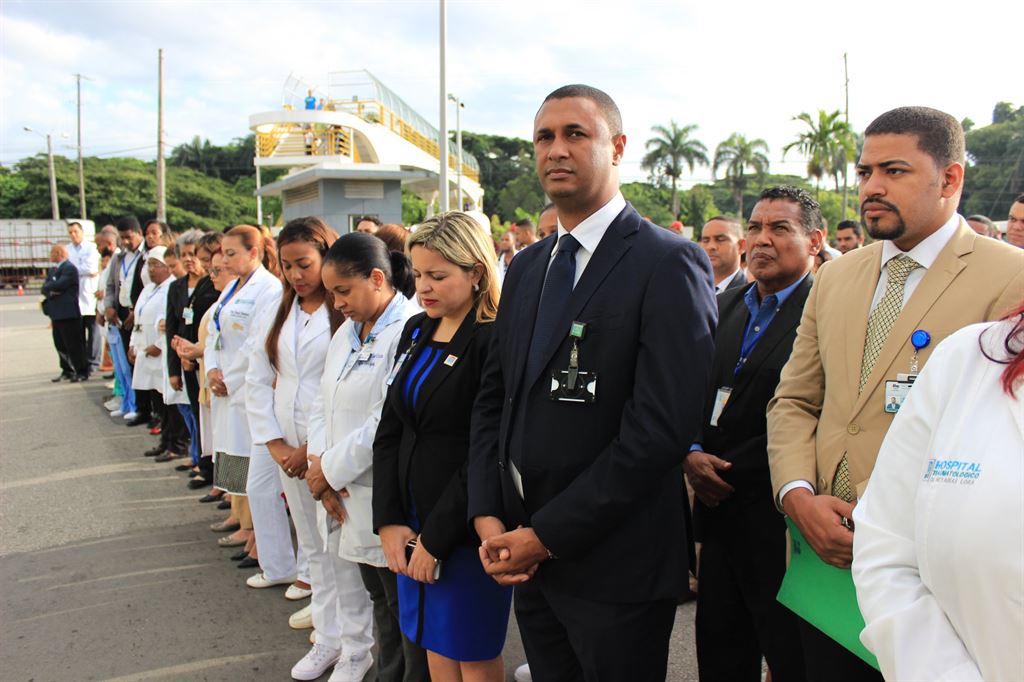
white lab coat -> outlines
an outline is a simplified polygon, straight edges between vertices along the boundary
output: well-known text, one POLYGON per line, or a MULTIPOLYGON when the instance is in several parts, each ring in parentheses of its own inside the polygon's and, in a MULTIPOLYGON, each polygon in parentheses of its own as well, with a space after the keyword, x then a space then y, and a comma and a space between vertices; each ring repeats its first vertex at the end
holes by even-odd
POLYGON ((166 331, 159 331, 159 324, 165 322, 167 310, 167 294, 164 295, 165 302, 161 307, 157 323, 158 334, 156 345, 161 349, 162 381, 161 393, 165 405, 186 405, 190 404, 188 395, 183 383, 181 391, 173 389, 170 383, 169 369, 166 360, 166 352, 176 352, 168 348, 166 331))
POLYGON ((248 281, 228 299, 234 287, 234 282, 226 287, 211 310, 215 311, 224 303, 219 315, 220 331, 211 312, 204 355, 206 372, 216 369, 221 369, 228 392, 227 397, 211 396, 214 450, 248 458, 252 445, 246 407, 246 373, 254 344, 260 343, 264 337, 260 333, 264 328, 264 316, 273 316, 276 312, 282 292, 281 280, 261 266, 250 277, 248 281))
MULTIPOLYGON (((341 528, 338 555, 350 561, 382 567, 386 565, 379 538, 373 531, 372 514, 372 477, 373 443, 387 390, 386 382, 394 363, 394 357, 405 321, 422 310, 398 292, 371 331, 372 341, 360 346, 356 324, 349 319, 338 329, 331 341, 315 408, 310 420, 307 452, 320 457, 325 477, 334 490, 347 489, 349 496, 343 500, 348 518, 341 528), (370 357, 361 362, 360 353, 368 353, 370 357)), ((334 523, 320 508, 321 531, 325 539, 334 523)))
POLYGON ((100 261, 100 255, 95 244, 84 241, 79 246, 69 242, 67 247, 70 261, 74 264, 79 273, 79 287, 78 296, 80 311, 83 316, 96 314, 97 301, 95 295, 99 283, 100 261))
POLYGON ((897 414, 882 445, 865 495, 855 509, 853 576, 866 626, 860 638, 877 657, 886 680, 1024 680, 1024 402, 1005 395, 1000 382, 1005 365, 988 360, 979 349, 979 337, 992 357, 1005 358, 1004 340, 1010 325, 1006 322, 972 325, 948 337, 937 348, 897 414))
POLYGON ((246 375, 246 404, 249 415, 249 423, 253 444, 262 445, 281 437, 290 447, 298 447, 307 440, 308 415, 313 411, 331 337, 329 317, 325 303, 312 314, 304 327, 298 329, 299 305, 297 297, 278 337, 277 372, 271 365, 265 350, 265 341, 273 322, 273 316, 267 316, 265 327, 261 333, 262 339, 253 350, 246 375))
POLYGON ((166 335, 159 332, 159 321, 165 317, 166 311, 168 289, 174 277, 170 276, 159 285, 149 283, 142 289, 134 310, 135 314, 134 325, 129 344, 135 351, 136 357, 132 375, 132 388, 136 390, 153 390, 162 391, 164 387, 163 376, 163 367, 166 363, 163 354, 153 357, 146 356, 145 349, 152 345, 160 346, 160 338, 166 335))

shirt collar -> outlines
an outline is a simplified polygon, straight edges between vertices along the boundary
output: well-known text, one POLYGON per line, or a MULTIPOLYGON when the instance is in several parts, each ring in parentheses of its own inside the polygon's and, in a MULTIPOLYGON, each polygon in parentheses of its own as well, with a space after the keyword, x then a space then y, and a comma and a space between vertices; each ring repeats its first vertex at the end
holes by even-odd
POLYGON ((726 289, 732 282, 736 278, 738 274, 742 272, 742 268, 736 268, 738 269, 725 278, 719 283, 716 285, 716 289, 717 293, 720 293, 726 289))
POLYGON ((930 268, 942 250, 955 233, 962 219, 958 213, 954 213, 951 218, 936 231, 923 240, 908 252, 901 251, 890 239, 883 242, 882 256, 880 269, 884 270, 888 261, 899 255, 904 254, 911 258, 921 266, 926 269, 930 268))
MULTIPOLYGON (((759 300, 756 282, 752 282, 749 286, 744 295, 744 300, 752 316, 756 315, 761 305, 761 301, 759 300)), ((778 308, 782 306, 786 300, 793 292, 806 278, 809 273, 808 273, 790 285, 774 294, 777 300, 776 307, 778 308)))
MULTIPOLYGON (((621 192, 617 192, 611 200, 580 223, 571 232, 573 236, 587 252, 593 253, 610 225, 626 206, 626 202, 621 192)), ((558 239, 569 233, 563 226, 559 218, 557 232, 558 239)), ((552 249, 552 258, 557 250, 552 249)))
MULTIPOLYGON (((396 291, 395 295, 376 322, 373 329, 372 334, 386 328, 393 323, 401 320, 401 314, 405 307, 409 304, 409 300, 400 292, 396 291)), ((363 342, 360 338, 363 323, 353 323, 350 336, 350 343, 353 350, 357 350, 361 347, 363 342)))

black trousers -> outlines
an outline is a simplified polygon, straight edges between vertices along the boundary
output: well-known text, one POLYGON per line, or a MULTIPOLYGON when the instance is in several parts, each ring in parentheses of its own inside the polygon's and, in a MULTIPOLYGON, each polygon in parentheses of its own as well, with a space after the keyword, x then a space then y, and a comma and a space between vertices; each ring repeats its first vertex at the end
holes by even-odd
POLYGON ((84 377, 89 375, 89 368, 86 357, 84 344, 81 334, 81 324, 80 317, 52 321, 52 334, 54 345, 59 357, 60 366, 63 374, 84 377))
POLYGON ((514 599, 515 613, 533 679, 537 682, 622 682, 665 682, 670 639, 677 604, 671 599, 631 604, 596 602, 548 588, 536 578, 515 588, 514 599))
POLYGON ((883 682, 882 674, 857 656, 802 619, 798 619, 799 629, 807 671, 807 679, 811 682, 883 682))
POLYGON ((161 447, 176 454, 188 454, 188 446, 190 435, 184 419, 178 409, 177 405, 169 405, 163 402, 162 394, 154 391, 155 401, 159 400, 160 408, 161 430, 160 439, 161 447))
POLYGON ((774 682, 804 682, 806 675, 798 624, 799 618, 776 599, 786 568, 786 524, 773 506, 770 487, 761 499, 732 498, 715 509, 699 508, 702 546, 699 565, 696 622, 696 645, 700 680, 708 682, 720 680, 760 682, 762 655, 766 660, 774 682))
POLYGON ((397 578, 389 569, 358 563, 363 584, 369 593, 373 605, 374 619, 377 630, 377 681, 382 682, 430 682, 430 677, 425 650, 404 636, 400 629, 399 616, 397 578))
POLYGON ((159 416, 159 412, 154 412, 154 394, 159 398, 159 393, 151 390, 135 389, 136 403, 136 412, 139 417, 148 420, 155 415, 159 416))

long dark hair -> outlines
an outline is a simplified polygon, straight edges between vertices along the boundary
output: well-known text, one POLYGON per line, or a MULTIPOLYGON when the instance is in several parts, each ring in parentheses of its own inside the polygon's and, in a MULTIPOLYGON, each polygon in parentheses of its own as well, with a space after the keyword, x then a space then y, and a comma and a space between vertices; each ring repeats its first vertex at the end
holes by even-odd
MULTIPOLYGON (((1024 301, 1019 306, 1005 316, 1002 320, 1016 321, 1003 340, 1003 346, 1008 357, 1002 358, 997 358, 990 356, 979 338, 979 343, 982 352, 985 357, 994 362, 1007 365, 1001 376, 1003 390, 1011 397, 1016 397, 1016 384, 1024 375, 1024 301)), ((991 331, 991 326, 986 332, 991 331)))
MULTIPOLYGON (((330 247, 337 239, 337 233, 318 217, 304 217, 289 221, 278 235, 277 242, 278 250, 290 243, 304 242, 309 244, 318 250, 323 261, 330 247)), ((277 354, 280 332, 293 306, 296 296, 295 290, 283 276, 283 294, 273 324, 268 333, 265 345, 265 349, 271 366, 277 371, 277 354)), ((330 322, 332 336, 344 320, 344 316, 335 310, 328 296, 325 301, 330 322)))
POLYGON ((410 261, 404 253, 389 251, 385 242, 375 236, 364 233, 355 232, 343 235, 336 240, 327 253, 325 263, 335 268, 339 276, 350 277, 357 276, 368 278, 374 269, 382 270, 388 283, 407 298, 411 298, 415 291, 415 282, 410 261))

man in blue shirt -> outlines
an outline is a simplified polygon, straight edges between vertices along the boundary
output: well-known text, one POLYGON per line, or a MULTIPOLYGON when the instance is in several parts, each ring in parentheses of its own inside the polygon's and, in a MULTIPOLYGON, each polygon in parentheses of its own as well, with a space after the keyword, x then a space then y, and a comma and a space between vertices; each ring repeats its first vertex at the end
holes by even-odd
POLYGON ((785 522, 774 506, 767 456, 766 409, 788 358, 812 280, 811 263, 824 241, 823 223, 819 205, 805 191, 790 187, 773 187, 762 192, 747 224, 746 249, 748 267, 756 282, 718 294, 719 320, 710 389, 699 438, 684 461, 684 469, 697 497, 694 504, 694 533, 701 546, 696 624, 698 665, 701 680, 760 681, 762 655, 776 680, 804 680, 805 672, 796 617, 775 600, 786 566, 785 522))
POLYGON ((313 94, 313 90, 309 88, 307 96, 304 101, 306 110, 317 110, 317 99, 313 94))

